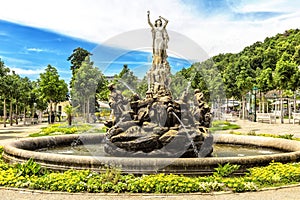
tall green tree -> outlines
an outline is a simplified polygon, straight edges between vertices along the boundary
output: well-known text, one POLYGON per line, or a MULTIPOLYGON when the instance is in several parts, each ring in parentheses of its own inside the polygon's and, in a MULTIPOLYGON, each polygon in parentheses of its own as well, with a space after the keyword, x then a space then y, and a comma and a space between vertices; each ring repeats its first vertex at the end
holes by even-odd
POLYGON ((276 88, 280 90, 281 96, 281 104, 280 108, 281 112, 281 123, 283 123, 283 102, 282 100, 284 91, 287 90, 291 89, 295 89, 295 84, 297 85, 298 80, 297 82, 298 77, 294 77, 299 75, 298 71, 298 67, 296 63, 290 60, 291 56, 291 55, 285 52, 282 55, 282 56, 278 62, 277 62, 274 76, 274 80, 276 88))
POLYGON ((236 63, 236 67, 238 68, 239 72, 236 79, 237 83, 236 82, 239 92, 240 90, 242 102, 242 118, 245 119, 246 99, 246 94, 250 91, 251 91, 254 85, 255 76, 255 72, 251 67, 249 63, 249 58, 245 56, 246 57, 240 57, 240 58, 236 63))
POLYGON ((7 95, 8 91, 9 93, 7 81, 7 76, 10 70, 5 66, 4 62, 3 62, 0 57, 0 96, 3 102, 3 113, 4 127, 6 127, 7 114, 6 105, 6 101, 8 97, 8 93, 7 95))
POLYGON ((53 103, 65 100, 65 99, 61 97, 66 97, 67 95, 68 90, 67 85, 64 81, 65 80, 61 80, 56 68, 50 65, 48 65, 44 73, 41 73, 38 82, 39 88, 39 92, 41 96, 41 98, 45 100, 50 106, 50 118, 49 122, 53 124, 54 121, 52 116, 54 116, 53 109, 53 103))
MULTIPOLYGON (((15 110, 13 110, 13 105, 17 105, 17 102, 18 104, 17 100, 19 99, 20 95, 20 90, 19 92, 20 86, 20 77, 21 76, 17 75, 13 70, 12 73, 6 76, 7 92, 7 97, 9 101, 9 114, 10 124, 12 127, 13 123, 13 119, 15 115, 16 117, 17 111, 17 106, 15 110)), ((18 117, 14 118, 17 119, 17 118, 18 117)))
POLYGON ((99 81, 101 78, 102 74, 99 70, 98 68, 94 67, 93 62, 90 61, 90 57, 88 56, 87 56, 75 75, 71 92, 72 99, 72 103, 74 107, 80 106, 81 111, 83 112, 83 116, 86 120, 86 122, 90 123, 90 113, 96 112, 95 111, 95 96, 99 81))
POLYGON ((70 68, 72 72, 72 76, 70 84, 70 88, 71 87, 74 85, 72 84, 76 73, 81 66, 83 61, 84 61, 87 56, 91 56, 92 54, 88 51, 80 47, 79 47, 75 49, 74 49, 72 54, 69 56, 67 60, 71 62, 71 66, 70 68))

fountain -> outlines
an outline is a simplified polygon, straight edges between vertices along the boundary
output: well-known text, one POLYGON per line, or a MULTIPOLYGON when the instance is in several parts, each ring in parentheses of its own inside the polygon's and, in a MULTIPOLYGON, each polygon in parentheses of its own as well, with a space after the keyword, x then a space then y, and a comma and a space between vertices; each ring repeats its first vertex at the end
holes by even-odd
POLYGON ((193 175, 211 174, 218 165, 228 163, 241 165, 239 173, 244 172, 248 167, 266 165, 273 161, 278 162, 292 162, 300 159, 300 142, 275 138, 266 138, 254 136, 243 136, 223 134, 216 134, 212 135, 209 131, 211 120, 210 108, 204 100, 201 91, 195 90, 193 96, 193 103, 190 103, 188 94, 185 90, 178 102, 173 99, 170 87, 170 66, 167 59, 167 46, 169 39, 166 28, 168 22, 165 18, 161 17, 152 25, 148 11, 148 21, 152 29, 153 39, 153 53, 151 69, 147 72, 148 86, 145 99, 141 99, 136 93, 132 96, 131 100, 127 100, 113 84, 109 86, 110 92, 110 105, 112 109, 111 119, 104 124, 109 128, 106 134, 89 134, 54 136, 22 139, 10 143, 4 147, 3 159, 9 162, 22 162, 32 158, 44 167, 56 170, 79 169, 90 169, 96 171, 103 171, 105 166, 117 167, 121 169, 123 173, 146 174, 157 173, 167 173, 193 175), (213 143, 273 148, 283 152, 267 155, 262 155, 238 157, 212 157, 213 149, 213 143), (93 144, 104 149, 99 156, 96 152, 90 152, 92 156, 74 155, 62 155, 54 152, 50 153, 41 151, 41 149, 66 146, 70 148, 75 144, 85 146, 93 144))
POLYGON ((166 29, 167 22, 169 21, 162 17, 155 21, 155 26, 150 22, 150 12, 148 12, 148 22, 152 29, 153 41, 153 52, 151 69, 147 72, 148 82, 148 90, 146 94, 146 98, 142 99, 136 94, 132 97, 131 101, 126 100, 113 84, 109 88, 111 92, 110 100, 113 116, 113 120, 107 121, 105 124, 109 129, 106 135, 106 140, 105 151, 109 154, 115 156, 144 157, 206 157, 211 155, 213 138, 208 129, 211 123, 211 115, 209 106, 203 100, 203 95, 199 90, 195 90, 194 95, 194 107, 190 107, 188 101, 186 92, 178 102, 173 99, 170 88, 170 66, 167 60, 168 55, 166 50, 169 39, 166 29))

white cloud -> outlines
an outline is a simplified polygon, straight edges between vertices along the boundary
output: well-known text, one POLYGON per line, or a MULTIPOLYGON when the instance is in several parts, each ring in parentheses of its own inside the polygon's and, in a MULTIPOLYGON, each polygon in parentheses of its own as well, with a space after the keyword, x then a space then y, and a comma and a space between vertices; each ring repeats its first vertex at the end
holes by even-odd
POLYGON ((32 62, 28 60, 16 58, 8 57, 9 56, 0 55, 0 58, 6 63, 11 63, 16 64, 27 65, 32 64, 32 62))
POLYGON ((41 52, 46 51, 46 50, 38 48, 28 48, 25 50, 33 52, 41 52))
POLYGON ((299 8, 299 3, 296 2, 298 1, 294 1, 290 0, 291 1, 283 0, 272 0, 274 1, 266 0, 253 0, 249 1, 242 0, 240 4, 236 7, 234 7, 234 10, 238 12, 280 12, 293 11, 297 11, 299 8))
POLYGON ((44 72, 44 70, 42 69, 33 69, 35 70, 29 69, 23 69, 15 67, 8 67, 12 70, 10 71, 14 71, 17 73, 15 74, 24 75, 37 75, 44 72))
POLYGON ((188 5, 179 0, 154 0, 150 1, 146 0, 75 0, 71 1, 53 0, 29 0, 25 1, 13 0, 8 1, 2 2, 1 6, 0 19, 16 22, 31 26, 44 28, 68 35, 95 42, 102 43, 115 36, 121 33, 137 29, 149 28, 146 15, 147 10, 151 10, 151 20, 153 21, 160 15, 164 16, 169 19, 168 29, 184 34, 202 46, 209 55, 213 55, 223 52, 236 52, 242 50, 242 48, 266 37, 274 35, 287 29, 299 27, 300 16, 294 13, 299 13, 300 3, 293 0, 285 1, 281 0, 273 1, 261 1, 257 0, 249 1, 243 0, 238 4, 233 4, 233 0, 225 0, 234 12, 244 13, 253 12, 283 12, 288 14, 278 17, 270 18, 267 20, 255 20, 257 21, 245 20, 236 21, 227 13, 221 13, 217 15, 208 17, 203 17, 200 10, 195 9, 193 5, 188 5))

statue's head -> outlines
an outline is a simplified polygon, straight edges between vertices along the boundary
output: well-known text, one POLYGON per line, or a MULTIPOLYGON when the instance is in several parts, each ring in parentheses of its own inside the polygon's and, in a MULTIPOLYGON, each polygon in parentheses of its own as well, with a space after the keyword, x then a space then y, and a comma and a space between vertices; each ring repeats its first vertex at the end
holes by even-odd
POLYGON ((161 27, 162 25, 162 20, 161 19, 157 19, 155 22, 155 25, 153 26, 157 27, 161 27))

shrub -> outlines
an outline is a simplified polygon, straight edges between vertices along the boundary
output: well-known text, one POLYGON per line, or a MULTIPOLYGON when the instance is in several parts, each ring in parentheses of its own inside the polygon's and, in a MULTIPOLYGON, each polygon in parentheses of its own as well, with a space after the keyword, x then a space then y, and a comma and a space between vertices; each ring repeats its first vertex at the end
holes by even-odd
POLYGON ((222 177, 226 177, 230 175, 235 171, 239 169, 240 166, 238 165, 231 165, 230 163, 226 163, 223 167, 221 164, 218 164, 218 168, 215 168, 216 172, 213 173, 214 176, 218 177, 218 176, 222 177))
POLYGON ((114 168, 106 167, 104 173, 91 172, 90 170, 70 170, 63 172, 50 172, 45 170, 31 159, 22 164, 7 164, 1 161, 0 164, 0 186, 11 187, 17 187, 55 191, 78 192, 89 192, 93 193, 100 192, 112 192, 119 193, 123 192, 144 193, 188 193, 199 192, 206 193, 216 191, 231 191, 235 192, 256 191, 260 188, 300 182, 300 163, 293 163, 283 164, 274 162, 267 166, 251 168, 245 176, 241 177, 228 177, 233 171, 238 169, 238 165, 233 165, 227 164, 219 166, 213 176, 193 177, 187 177, 182 175, 166 174, 145 175, 141 176, 127 175, 122 175, 120 170, 114 168))

